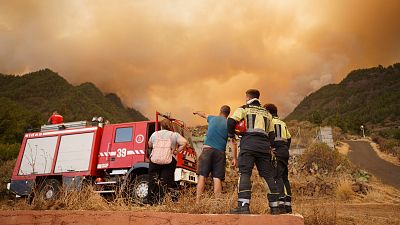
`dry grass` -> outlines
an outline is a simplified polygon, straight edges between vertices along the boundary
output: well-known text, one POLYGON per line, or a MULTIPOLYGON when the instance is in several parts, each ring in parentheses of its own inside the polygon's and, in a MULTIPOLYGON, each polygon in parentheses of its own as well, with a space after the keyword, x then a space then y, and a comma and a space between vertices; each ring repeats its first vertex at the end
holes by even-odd
POLYGON ((351 200, 354 195, 354 193, 352 189, 352 181, 348 179, 340 179, 338 183, 335 192, 337 200, 346 201, 351 200))
MULTIPOLYGON (((186 189, 181 192, 178 202, 172 202, 170 197, 167 196, 162 206, 156 206, 155 210, 162 211, 198 214, 224 214, 229 213, 231 209, 237 206, 237 180, 231 178, 225 182, 223 193, 219 196, 215 197, 211 189, 206 190, 201 199, 199 204, 196 204, 195 199, 196 192, 195 188, 186 189)), ((259 177, 257 172, 254 169, 252 179, 252 197, 250 207, 251 212, 254 214, 265 214, 268 212, 267 191, 266 185, 262 178, 259 177)), ((208 187, 212 187, 209 184, 208 187)))
POLYGON ((348 155, 348 154, 350 150, 350 148, 349 144, 348 144, 344 142, 338 142, 336 146, 335 147, 338 151, 340 154, 344 155, 348 155))
POLYGON ((180 194, 178 202, 173 202, 169 196, 166 197, 162 205, 156 206, 152 208, 157 211, 181 213, 204 214, 223 214, 228 213, 232 205, 236 200, 235 194, 229 193, 222 193, 219 197, 215 197, 212 191, 205 192, 199 204, 196 204, 195 199, 195 188, 185 190, 180 194))
POLYGON ((362 202, 377 203, 383 203, 400 204, 400 190, 390 186, 381 184, 379 181, 373 181, 369 188, 369 189, 366 195, 362 196, 362 202))
POLYGON ((102 197, 98 194, 94 192, 92 186, 88 186, 80 190, 73 190, 69 191, 61 190, 59 197, 55 200, 51 201, 47 201, 40 196, 41 195, 36 195, 33 200, 31 205, 32 209, 51 209, 82 210, 105 210, 109 208, 108 202, 102 197))
MULTIPOLYGON (((112 197, 106 198, 95 192, 92 186, 87 186, 79 190, 71 190, 67 191, 63 187, 57 199, 50 201, 44 200, 37 192, 31 203, 27 200, 13 201, 3 204, 2 209, 7 210, 23 209, 26 210, 114 210, 130 210, 141 211, 146 210, 168 212, 202 214, 226 214, 237 205, 237 180, 231 177, 225 182, 223 192, 220 196, 215 197, 212 191, 211 185, 209 185, 202 198, 199 204, 196 204, 195 199, 196 191, 195 187, 186 188, 180 192, 177 202, 173 202, 171 197, 167 194, 162 204, 151 206, 138 204, 129 199, 127 199, 123 193, 118 193, 112 197)), ((264 180, 258 176, 258 173, 254 170, 252 178, 252 189, 251 212, 254 214, 268 214, 267 189, 264 180)))
POLYGON ((116 210, 120 211, 127 210, 134 210, 139 211, 144 210, 144 208, 124 197, 119 193, 116 195, 106 197, 94 192, 94 188, 91 186, 86 186, 78 190, 66 190, 66 188, 62 188, 57 198, 53 200, 45 200, 36 189, 34 192, 34 197, 32 199, 24 198, 6 201, 1 204, 1 210, 71 210, 91 210, 95 211, 102 210, 116 210))
POLYGON ((332 225, 337 224, 337 220, 336 203, 335 201, 327 201, 323 199, 306 199, 308 200, 298 202, 295 208, 298 212, 304 216, 305 220, 305 225, 332 225))

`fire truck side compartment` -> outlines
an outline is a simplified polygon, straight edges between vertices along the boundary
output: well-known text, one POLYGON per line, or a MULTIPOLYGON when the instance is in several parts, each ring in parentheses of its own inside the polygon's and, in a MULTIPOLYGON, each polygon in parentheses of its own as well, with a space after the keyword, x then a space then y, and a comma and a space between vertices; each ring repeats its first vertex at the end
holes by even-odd
POLYGON ((39 184, 43 180, 53 177, 70 184, 73 179, 76 187, 81 179, 71 177, 97 176, 97 158, 99 143, 101 139, 102 128, 96 127, 85 127, 76 129, 31 133, 25 134, 10 184, 10 190, 15 193, 22 196, 30 194, 35 184, 39 184))

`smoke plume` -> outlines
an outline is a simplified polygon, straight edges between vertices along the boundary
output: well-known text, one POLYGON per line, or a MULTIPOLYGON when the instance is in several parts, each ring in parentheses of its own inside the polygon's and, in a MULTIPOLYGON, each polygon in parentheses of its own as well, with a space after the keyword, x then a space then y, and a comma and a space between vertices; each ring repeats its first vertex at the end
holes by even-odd
POLYGON ((223 0, 219 1, 155 1, 147 0, 127 1, 28 0, 2 1, 0 5, 0 73, 21 74, 43 68, 49 68, 56 71, 74 84, 91 81, 104 91, 117 93, 126 105, 136 108, 152 119, 155 110, 169 112, 194 124, 203 123, 190 113, 198 109, 215 115, 223 103, 235 108, 244 103, 244 92, 251 87, 260 89, 263 103, 271 102, 277 104, 281 116, 288 114, 308 94, 326 84, 340 81, 352 69, 391 64, 400 60, 400 20, 398 16, 400 1, 394 0, 370 1, 357 0, 319 1, 306 0, 300 1, 291 0, 279 1, 268 0, 244 1, 223 0))

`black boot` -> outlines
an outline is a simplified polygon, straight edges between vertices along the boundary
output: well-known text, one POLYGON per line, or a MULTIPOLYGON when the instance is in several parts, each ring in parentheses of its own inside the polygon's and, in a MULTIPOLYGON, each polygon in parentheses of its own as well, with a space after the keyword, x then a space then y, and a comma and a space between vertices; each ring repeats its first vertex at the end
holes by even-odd
POLYGON ((285 203, 284 201, 284 197, 280 197, 282 198, 279 198, 278 204, 279 204, 278 206, 280 214, 282 214, 286 213, 285 203))
POLYGON ((238 207, 230 211, 232 212, 229 213, 234 214, 250 214, 249 205, 248 203, 243 203, 245 202, 238 201, 238 207))
POLYGON ((291 200, 291 196, 285 196, 285 204, 284 202, 285 206, 285 213, 292 213, 291 200))
POLYGON ((281 214, 281 212, 279 208, 280 207, 270 207, 270 214, 273 215, 277 215, 281 214))
POLYGON ((270 210, 270 214, 275 215, 281 214, 280 213, 279 204, 278 199, 279 201, 279 194, 275 193, 274 194, 270 193, 271 194, 267 194, 269 203, 270 210))

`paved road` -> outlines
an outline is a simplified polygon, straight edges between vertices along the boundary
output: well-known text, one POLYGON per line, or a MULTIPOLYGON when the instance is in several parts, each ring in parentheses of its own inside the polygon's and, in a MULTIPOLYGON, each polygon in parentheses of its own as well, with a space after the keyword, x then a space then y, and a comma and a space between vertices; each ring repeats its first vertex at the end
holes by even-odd
POLYGON ((371 173, 381 180, 384 183, 395 187, 400 190, 400 166, 397 166, 384 160, 379 157, 367 141, 346 141, 350 146, 349 159, 355 164, 359 166, 363 169, 371 173))

